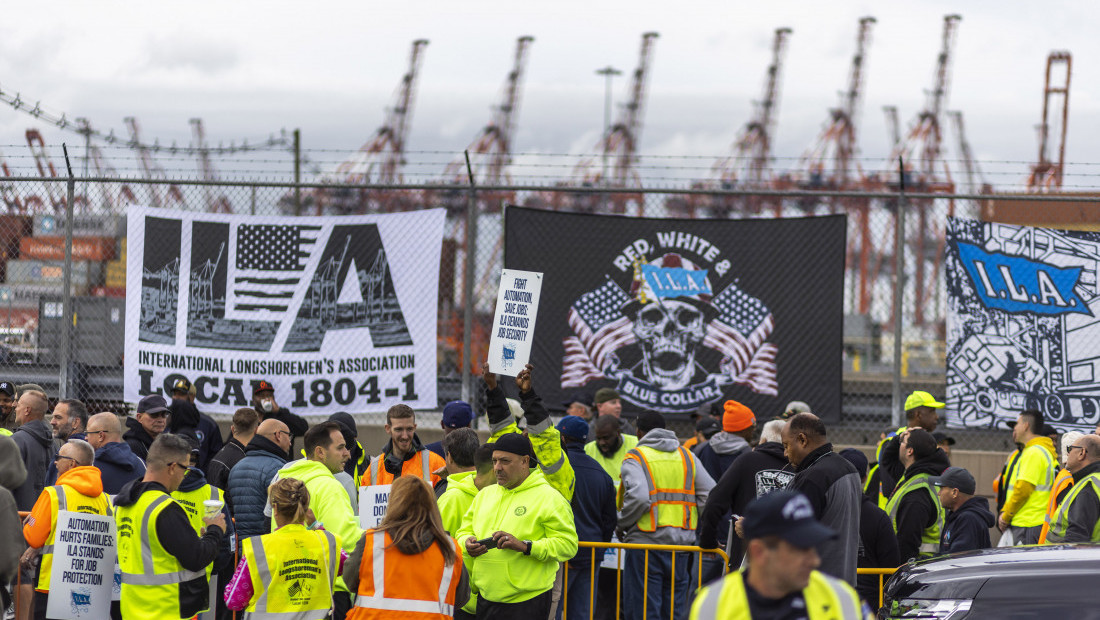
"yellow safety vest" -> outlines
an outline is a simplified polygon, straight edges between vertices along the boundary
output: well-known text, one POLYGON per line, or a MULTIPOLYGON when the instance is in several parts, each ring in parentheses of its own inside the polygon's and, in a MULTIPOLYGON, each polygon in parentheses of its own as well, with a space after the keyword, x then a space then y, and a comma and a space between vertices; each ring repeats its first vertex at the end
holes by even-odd
POLYGON ((1012 517, 1011 521, 1013 525, 1021 527, 1032 527, 1042 525, 1044 521, 1045 513, 1056 472, 1059 467, 1051 453, 1042 446, 1033 444, 1025 447, 1020 453, 1013 469, 1009 472, 1006 499, 1011 497, 1020 473, 1021 463, 1029 452, 1037 451, 1044 458, 1046 471, 1045 483, 1037 484, 1025 502, 1012 517))
MULTIPOLYGON (((867 478, 864 487, 864 492, 867 493, 870 489, 873 480, 878 485, 876 502, 880 509, 886 510, 888 499, 883 491, 881 479, 873 478, 880 466, 882 456, 886 443, 894 438, 892 436, 881 440, 877 443, 875 455, 876 462, 872 465, 867 473, 867 478)), ((899 435, 907 430, 907 425, 899 428, 895 431, 895 436, 899 435)))
POLYGON ((163 548, 156 531, 156 520, 160 513, 174 502, 168 494, 160 491, 147 491, 140 496, 135 504, 119 507, 115 511, 118 539, 118 559, 122 574, 121 611, 123 618, 190 618, 202 610, 181 610, 180 584, 205 577, 204 571, 188 571, 163 548))
POLYGON ((243 555, 249 568, 253 593, 244 616, 244 620, 322 620, 327 617, 332 606, 332 598, 338 571, 341 545, 336 536, 324 530, 310 530, 300 524, 289 524, 270 534, 246 538, 242 544, 243 555))
MULTIPOLYGON (((895 532, 897 532, 897 518, 902 498, 910 492, 923 490, 929 493, 936 511, 936 519, 932 526, 926 527, 921 535, 921 544, 919 548, 919 558, 931 557, 938 552, 940 541, 940 536, 945 524, 945 512, 939 501, 938 495, 933 485, 929 474, 923 473, 917 475, 910 479, 902 478, 896 490, 888 502, 886 510, 892 522, 895 532)), ((904 562, 910 558, 902 558, 904 562)))
MULTIPOLYGON (((172 499, 182 507, 186 513, 189 521, 196 534, 201 537, 205 526, 203 519, 205 513, 204 500, 221 500, 224 504, 224 492, 220 489, 209 484, 207 484, 194 490, 185 492, 177 490, 171 494, 172 499)), ((212 574, 212 563, 206 567, 207 579, 212 574)))
MULTIPOLYGON (((815 570, 811 573, 809 583, 802 593, 805 602, 809 620, 857 620, 862 618, 860 600, 855 590, 846 583, 815 570)), ((703 588, 696 598, 691 610, 690 620, 750 620, 750 611, 742 572, 738 571, 730 574, 719 582, 703 588)))
MULTIPOLYGON (((1051 523, 1048 537, 1048 543, 1054 543, 1049 540, 1052 536, 1057 538, 1057 542, 1063 541, 1068 533, 1069 524, 1069 511, 1074 501, 1083 489, 1090 486, 1100 497, 1100 471, 1088 475, 1075 483, 1059 507, 1051 523)), ((1100 542, 1100 520, 1093 524, 1089 542, 1094 543, 1100 542)))
POLYGON ((10 436, 14 433, 9 429, 0 427, 0 435, 5 436, 10 436))
POLYGON ((109 498, 104 492, 95 497, 85 496, 68 485, 56 485, 45 489, 50 498, 51 504, 51 530, 45 543, 41 550, 40 572, 37 587, 41 591, 49 592, 55 539, 59 511, 66 511, 102 515, 112 515, 109 498))
MULTIPOLYGON (((695 462, 690 452, 679 446, 675 452, 664 452, 645 446, 638 446, 628 452, 623 461, 631 459, 640 463, 645 474, 649 492, 650 510, 639 519, 637 526, 640 531, 653 532, 662 527, 672 527, 692 530, 696 528, 698 514, 695 495, 695 462)), ((623 490, 620 486, 620 495, 623 490)))

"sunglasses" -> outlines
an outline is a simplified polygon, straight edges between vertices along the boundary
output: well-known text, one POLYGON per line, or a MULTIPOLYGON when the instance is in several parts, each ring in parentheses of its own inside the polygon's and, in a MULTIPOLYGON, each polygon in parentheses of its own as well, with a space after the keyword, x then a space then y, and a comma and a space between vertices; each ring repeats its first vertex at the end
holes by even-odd
POLYGON ((56 463, 60 462, 63 459, 67 459, 76 462, 76 459, 72 457, 58 455, 54 457, 53 461, 56 463))
POLYGON ((101 435, 110 431, 102 430, 98 430, 96 431, 86 431, 86 433, 85 434, 89 436, 98 434, 101 435))

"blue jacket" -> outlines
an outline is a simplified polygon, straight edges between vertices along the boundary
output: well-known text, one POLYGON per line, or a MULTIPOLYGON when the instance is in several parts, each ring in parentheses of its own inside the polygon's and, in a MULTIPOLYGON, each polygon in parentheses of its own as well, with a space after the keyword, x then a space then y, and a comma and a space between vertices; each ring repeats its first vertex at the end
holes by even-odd
POLYGON ((256 434, 247 446, 245 456, 230 470, 226 492, 231 513, 235 516, 237 533, 240 539, 268 533, 270 528, 270 519, 264 516, 264 508, 267 502, 267 488, 278 471, 288 461, 287 454, 267 438, 256 434))
POLYGON ((696 453, 700 462, 715 481, 719 480, 732 463, 742 454, 752 451, 750 445, 740 436, 722 431, 715 434, 700 447, 696 453))
POLYGON ((941 534, 941 544, 940 553, 945 554, 970 550, 990 548, 991 544, 989 529, 993 526, 995 519, 988 506, 988 500, 983 497, 973 497, 960 507, 947 513, 944 530, 941 534))
MULTIPOLYGON (((616 493, 614 482, 598 462, 584 452, 583 444, 566 443, 566 455, 575 473, 575 487, 571 505, 573 511, 575 527, 579 541, 600 542, 609 542, 614 532, 617 518, 615 505, 616 493)), ((591 564, 592 550, 581 548, 570 562, 571 568, 587 568, 591 564)), ((602 550, 596 550, 596 558, 602 558, 603 554, 602 550)))
POLYGON ((105 444, 95 451, 94 465, 100 470, 104 492, 110 495, 118 494, 123 487, 130 481, 143 478, 146 471, 145 463, 137 456, 133 452, 126 442, 113 442, 105 444))

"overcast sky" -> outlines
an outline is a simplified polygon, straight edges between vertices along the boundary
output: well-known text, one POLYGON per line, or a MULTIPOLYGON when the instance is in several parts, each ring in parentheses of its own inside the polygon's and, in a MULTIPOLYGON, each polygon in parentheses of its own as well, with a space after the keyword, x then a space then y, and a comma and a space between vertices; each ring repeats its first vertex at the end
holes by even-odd
MULTIPOLYGON (((1018 185, 1037 153, 1036 126, 1040 121, 1043 74, 1048 51, 1068 48, 1074 55, 1067 161, 1081 163, 1100 162, 1100 153, 1090 137, 1098 134, 1096 12, 1093 2, 858 2, 782 1, 774 2, 686 1, 676 4, 622 0, 404 2, 78 2, 20 3, 0 25, 0 88, 72 116, 88 116, 95 127, 126 135, 122 117, 137 116, 147 140, 189 142, 188 118, 202 117, 212 142, 262 138, 281 129, 301 128, 304 149, 352 151, 368 140, 380 123, 406 65, 412 39, 428 38, 408 145, 413 163, 448 159, 425 151, 461 151, 487 121, 510 65, 517 36, 534 35, 518 119, 517 153, 591 153, 602 127, 604 89, 594 69, 609 64, 628 72, 636 66, 641 33, 657 31, 640 153, 644 156, 696 156, 702 159, 658 160, 673 167, 706 167, 726 153, 762 91, 774 28, 793 28, 783 73, 774 155, 796 159, 812 142, 846 82, 859 17, 876 16, 868 60, 859 140, 864 157, 881 159, 889 152, 882 106, 896 105, 906 126, 922 106, 931 83, 945 13, 961 12, 947 109, 963 111, 972 148, 995 185, 1018 185)), ((25 164, 24 129, 39 126, 49 143, 80 143, 80 137, 36 124, 34 118, 0 106, 0 144, 9 160, 25 164)), ((626 100, 626 76, 614 83, 615 102, 626 100)), ((955 158, 955 134, 947 132, 948 158, 955 158)), ((120 169, 134 165, 121 153, 112 153, 120 169)), ((1096 165, 1075 167, 1069 172, 1098 173, 1096 165)), ((314 160, 340 159, 335 153, 313 153, 314 160)), ((1098 186, 1089 176, 1075 182, 1098 186)))

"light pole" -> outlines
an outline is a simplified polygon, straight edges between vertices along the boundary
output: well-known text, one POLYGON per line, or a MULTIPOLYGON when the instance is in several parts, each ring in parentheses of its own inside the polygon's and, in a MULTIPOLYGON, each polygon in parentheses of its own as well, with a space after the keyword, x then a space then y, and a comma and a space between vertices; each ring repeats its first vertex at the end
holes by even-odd
MULTIPOLYGON (((605 77, 605 103, 602 146, 601 151, 601 185, 606 189, 609 185, 607 179, 608 169, 608 150, 610 134, 611 112, 612 104, 611 93, 612 81, 613 77, 621 75, 622 71, 616 69, 609 65, 597 70, 596 74, 605 77)), ((601 196, 601 202, 606 209, 608 196, 605 191, 601 196)))

